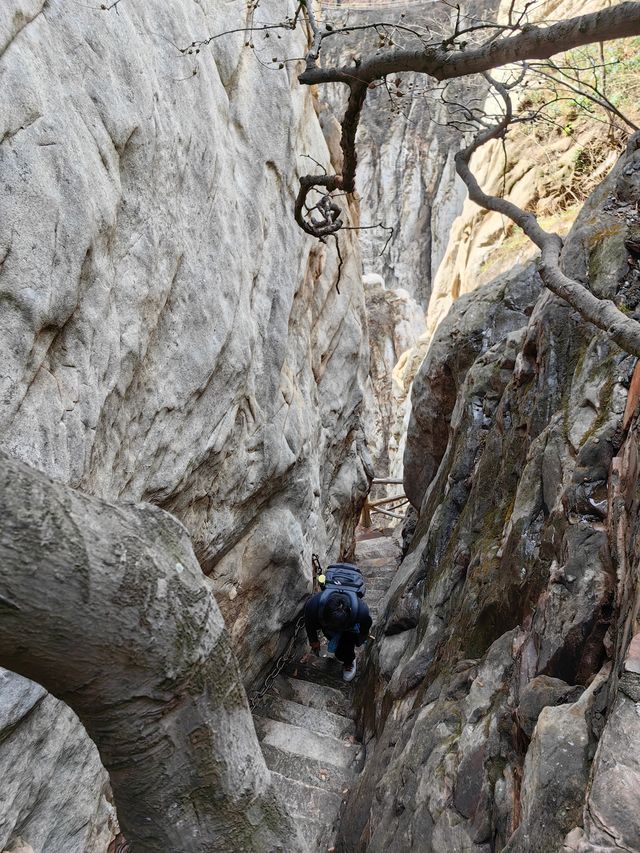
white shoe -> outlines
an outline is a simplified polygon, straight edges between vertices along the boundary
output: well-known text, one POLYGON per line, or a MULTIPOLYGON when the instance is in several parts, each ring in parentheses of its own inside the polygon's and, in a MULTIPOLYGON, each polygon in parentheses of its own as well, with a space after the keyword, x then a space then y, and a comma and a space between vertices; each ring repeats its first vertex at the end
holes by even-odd
POLYGON ((349 669, 343 666, 343 673, 342 677, 345 682, 350 682, 355 678, 356 674, 356 662, 354 658, 353 663, 349 669))

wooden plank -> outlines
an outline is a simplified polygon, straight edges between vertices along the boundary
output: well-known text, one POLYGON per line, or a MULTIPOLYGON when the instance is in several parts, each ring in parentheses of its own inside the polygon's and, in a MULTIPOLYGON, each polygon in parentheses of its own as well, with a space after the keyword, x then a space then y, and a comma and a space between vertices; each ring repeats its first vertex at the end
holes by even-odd
POLYGON ((394 496, 369 502, 368 501, 369 507, 373 507, 387 503, 392 503, 398 501, 406 502, 408 500, 404 494, 394 496))
POLYGON ((379 513, 391 517, 395 519, 403 520, 404 516, 393 513, 383 509, 377 508, 372 508, 372 512, 379 513))

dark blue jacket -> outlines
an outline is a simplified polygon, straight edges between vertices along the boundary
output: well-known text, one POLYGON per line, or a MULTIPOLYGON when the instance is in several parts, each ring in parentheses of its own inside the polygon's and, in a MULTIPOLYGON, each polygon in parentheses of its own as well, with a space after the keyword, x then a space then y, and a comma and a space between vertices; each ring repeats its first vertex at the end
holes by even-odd
MULTIPOLYGON (((318 642, 318 631, 322 629, 326 636, 331 636, 331 631, 323 626, 318 616, 318 607, 322 593, 318 592, 310 597, 307 601, 304 608, 305 624, 308 639, 310 644, 318 642)), ((355 631, 351 629, 341 633, 353 635, 357 646, 362 645, 368 637, 372 625, 372 621, 368 607, 364 600, 360 598, 358 600, 358 611, 355 624, 359 626, 359 631, 355 631)))

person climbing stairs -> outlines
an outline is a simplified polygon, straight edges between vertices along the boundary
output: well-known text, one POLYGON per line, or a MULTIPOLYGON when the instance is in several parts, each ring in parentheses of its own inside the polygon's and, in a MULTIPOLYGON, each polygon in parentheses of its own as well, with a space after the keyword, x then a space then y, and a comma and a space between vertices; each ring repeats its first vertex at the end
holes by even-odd
MULTIPOLYGON (((356 736, 354 697, 358 681, 348 683, 343 680, 341 663, 332 656, 290 661, 254 707, 254 720, 266 763, 272 772, 273 778, 312 853, 331 850, 343 804, 364 762, 364 751, 356 736)), ((356 562, 365 578, 369 608, 373 620, 372 635, 376 634, 376 621, 384 596, 390 585, 400 559, 400 547, 390 536, 368 532, 367 537, 357 541, 356 562)), ((360 650, 359 673, 363 671, 365 647, 360 650)))
POLYGON ((346 682, 351 682, 357 674, 356 655, 356 647, 362 646, 369 638, 372 621, 367 604, 364 599, 366 588, 366 582, 360 570, 352 563, 338 563, 331 565, 316 578, 321 590, 314 594, 306 601, 304 609, 305 626, 309 643, 313 654, 319 657, 321 649, 320 630, 328 641, 327 651, 335 656, 343 665, 342 679, 346 682))

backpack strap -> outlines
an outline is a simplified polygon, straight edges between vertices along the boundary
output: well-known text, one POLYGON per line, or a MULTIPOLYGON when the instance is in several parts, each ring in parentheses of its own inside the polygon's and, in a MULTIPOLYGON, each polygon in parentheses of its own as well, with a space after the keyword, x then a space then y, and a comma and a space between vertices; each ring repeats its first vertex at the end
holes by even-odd
POLYGON ((332 592, 332 590, 323 590, 320 594, 317 604, 317 615, 318 621, 322 623, 324 615, 324 610, 326 603, 332 592))

